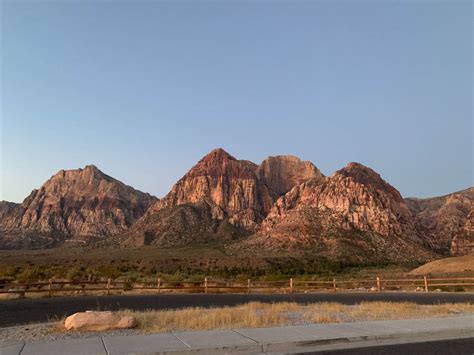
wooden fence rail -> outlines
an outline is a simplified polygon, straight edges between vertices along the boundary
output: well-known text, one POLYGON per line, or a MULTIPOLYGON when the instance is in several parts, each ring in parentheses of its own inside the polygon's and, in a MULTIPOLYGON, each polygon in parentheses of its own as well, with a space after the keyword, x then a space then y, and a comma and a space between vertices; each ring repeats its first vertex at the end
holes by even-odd
POLYGON ((114 291, 149 290, 154 290, 158 293, 165 292, 198 292, 202 293, 267 292, 285 292, 289 293, 326 291, 333 292, 356 290, 356 291, 365 290, 377 292, 406 289, 428 292, 436 287, 451 287, 474 288, 474 277, 458 278, 429 278, 425 276, 421 278, 399 279, 384 279, 377 277, 373 279, 348 279, 318 280, 297 280, 292 278, 280 281, 271 281, 249 280, 245 281, 223 280, 215 280, 206 277, 203 281, 169 281, 159 278, 142 282, 118 281, 110 279, 103 281, 58 281, 51 279, 46 282, 36 282, 0 284, 0 294, 13 293, 19 294, 32 293, 46 293, 51 297, 53 293, 70 292, 79 292, 84 293, 88 292, 105 291, 109 295, 114 291))

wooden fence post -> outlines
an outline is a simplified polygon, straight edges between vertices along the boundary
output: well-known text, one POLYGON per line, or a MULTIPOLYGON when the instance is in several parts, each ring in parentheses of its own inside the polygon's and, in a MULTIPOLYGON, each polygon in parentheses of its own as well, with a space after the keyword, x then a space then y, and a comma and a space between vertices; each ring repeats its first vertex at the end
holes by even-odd
POLYGON ((380 278, 377 276, 376 278, 377 288, 377 292, 380 292, 381 290, 380 278))
POLYGON ((293 293, 293 278, 290 278, 290 293, 293 293))
POLYGON ((424 276, 424 282, 425 292, 429 292, 428 289, 428 281, 426 276, 424 276))
POLYGON ((204 290, 206 294, 207 292, 208 284, 208 280, 206 276, 205 278, 204 281, 204 290))
POLYGON ((336 279, 334 277, 333 280, 333 288, 335 294, 337 291, 336 279))
POLYGON ((160 293, 161 283, 161 278, 159 278, 158 277, 157 282, 158 293, 160 293))
POLYGON ((251 282, 249 278, 247 281, 247 293, 250 294, 251 282))
POLYGON ((50 277, 48 287, 48 296, 51 297, 52 295, 52 283, 53 281, 50 277))
POLYGON ((111 279, 109 278, 108 278, 107 283, 107 295, 110 295, 111 279))

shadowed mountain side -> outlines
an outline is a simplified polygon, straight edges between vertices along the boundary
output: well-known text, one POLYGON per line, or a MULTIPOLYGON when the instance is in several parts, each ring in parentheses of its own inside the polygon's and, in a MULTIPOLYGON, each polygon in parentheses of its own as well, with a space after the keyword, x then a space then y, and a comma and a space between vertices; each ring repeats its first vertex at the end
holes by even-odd
POLYGON ((443 196, 424 199, 410 198, 404 199, 411 210, 418 233, 423 236, 426 245, 430 248, 444 254, 459 255, 463 255, 474 251, 474 189, 472 187, 464 190, 443 196))
POLYGON ((150 245, 166 247, 177 246, 190 246, 198 244, 223 244, 232 242, 250 234, 248 230, 232 225, 226 218, 222 219, 217 219, 213 218, 213 207, 207 202, 201 201, 201 202, 165 207, 155 211, 151 210, 144 215, 128 232, 123 235, 119 236, 120 244, 127 246, 139 246, 150 245))
POLYGON ((10 212, 21 205, 16 203, 5 201, 0 201, 0 222, 3 218, 3 217, 8 215, 10 212))

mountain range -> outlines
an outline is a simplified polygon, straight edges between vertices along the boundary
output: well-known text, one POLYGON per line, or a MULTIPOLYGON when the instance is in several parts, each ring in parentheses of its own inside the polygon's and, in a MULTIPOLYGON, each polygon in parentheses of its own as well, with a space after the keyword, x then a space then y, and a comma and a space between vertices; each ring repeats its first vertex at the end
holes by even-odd
POLYGON ((444 196, 425 199, 405 198, 376 172, 360 163, 350 163, 330 176, 324 176, 313 163, 291 156, 276 156, 267 158, 259 165, 246 160, 238 160, 222 149, 215 149, 205 156, 178 181, 167 195, 160 199, 137 190, 105 174, 93 165, 74 170, 61 170, 28 196, 22 203, 0 202, 0 249, 35 249, 74 245, 136 247, 151 245, 164 248, 206 246, 213 247, 217 245, 231 253, 258 251, 269 255, 278 251, 324 257, 329 259, 353 262, 395 262, 428 260, 447 255, 462 255, 472 252, 474 245, 474 187, 444 196))

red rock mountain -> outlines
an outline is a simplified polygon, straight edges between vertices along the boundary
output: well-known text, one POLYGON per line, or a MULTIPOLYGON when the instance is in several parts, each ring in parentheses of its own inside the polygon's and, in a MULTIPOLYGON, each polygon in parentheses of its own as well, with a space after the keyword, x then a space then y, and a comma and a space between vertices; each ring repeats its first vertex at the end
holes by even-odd
POLYGON ((259 224, 265 217, 275 200, 295 186, 312 177, 319 180, 324 177, 311 162, 304 162, 295 157, 285 156, 270 157, 259 166, 247 160, 238 160, 222 149, 215 149, 205 156, 187 173, 177 182, 166 196, 152 207, 149 213, 157 211, 164 207, 195 203, 205 201, 212 205, 212 216, 216 219, 228 218, 231 224, 251 230, 256 230, 259 224))
POLYGON ((468 189, 444 196, 424 199, 408 198, 405 200, 410 208, 412 214, 419 234, 422 235, 427 246, 432 249, 444 254, 461 255, 474 251, 474 188, 468 188, 468 189))
POLYGON ((403 199, 399 192, 373 170, 358 163, 351 163, 329 177, 324 177, 313 164, 291 156, 268 157, 259 165, 246 160, 239 160, 221 149, 215 149, 203 158, 176 183, 168 194, 161 200, 136 190, 106 175, 93 166, 75 170, 61 171, 52 177, 39 189, 32 192, 20 205, 0 202, 0 248, 38 248, 70 242, 132 246, 153 245, 164 247, 203 245, 217 245, 248 251, 256 248, 269 253, 279 249, 348 262, 393 262, 413 260, 425 260, 441 255, 470 253, 473 249, 474 203, 474 188, 445 196, 428 199, 403 199))
POLYGON ((41 244, 52 244, 65 239, 86 240, 90 238, 105 237, 125 231, 139 218, 143 215, 150 205, 155 202, 156 198, 136 190, 105 174, 92 164, 83 169, 69 170, 62 170, 53 176, 39 189, 34 191, 24 200, 22 204, 5 215, 2 219, 1 227, 3 236, 0 240, 0 244, 7 247, 16 241, 22 245, 35 244, 35 239, 41 239, 41 244), (16 237, 10 239, 11 234, 16 237))
POLYGON ((320 180, 312 179, 294 188, 285 195, 277 200, 267 217, 263 222, 259 232, 248 241, 251 244, 259 244, 267 248, 279 248, 307 250, 312 249, 333 259, 358 261, 374 258, 378 260, 389 260, 406 259, 416 250, 415 256, 422 254, 421 241, 416 233, 409 209, 399 192, 385 181, 374 170, 357 163, 351 163, 330 177, 320 180))

